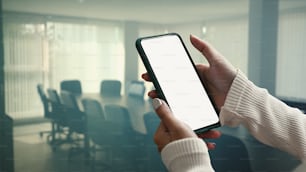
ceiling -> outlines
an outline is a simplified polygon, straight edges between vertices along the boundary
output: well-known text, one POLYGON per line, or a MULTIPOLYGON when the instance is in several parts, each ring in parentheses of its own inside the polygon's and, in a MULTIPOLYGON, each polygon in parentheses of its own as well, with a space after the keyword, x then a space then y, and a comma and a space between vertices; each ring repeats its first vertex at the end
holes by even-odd
MULTIPOLYGON (((162 24, 170 24, 192 22, 218 18, 226 16, 237 16, 246 15, 248 12, 249 0, 149 0, 73 0, 2 0, 4 11, 14 11, 35 13, 65 16, 87 17, 92 18, 105 19, 109 20, 134 21, 162 24)), ((302 3, 305 7, 305 0, 280 0, 284 8, 300 7, 302 3)))

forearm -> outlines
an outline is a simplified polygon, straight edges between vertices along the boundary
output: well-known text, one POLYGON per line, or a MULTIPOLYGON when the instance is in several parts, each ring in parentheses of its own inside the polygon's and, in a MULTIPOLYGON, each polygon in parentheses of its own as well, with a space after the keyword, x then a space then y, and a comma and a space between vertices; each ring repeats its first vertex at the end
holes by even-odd
POLYGON ((270 95, 267 91, 256 86, 240 73, 238 73, 229 92, 220 114, 221 124, 229 126, 236 126, 240 124, 244 125, 249 130, 252 135, 265 144, 284 150, 301 159, 305 159, 306 155, 306 115, 297 109, 288 106, 279 100, 270 95))
POLYGON ((203 140, 202 140, 198 138, 188 138, 186 139, 178 140, 170 143, 161 151, 162 159, 165 165, 170 172, 190 172, 203 171, 207 172, 214 171, 211 165, 207 147, 203 140))

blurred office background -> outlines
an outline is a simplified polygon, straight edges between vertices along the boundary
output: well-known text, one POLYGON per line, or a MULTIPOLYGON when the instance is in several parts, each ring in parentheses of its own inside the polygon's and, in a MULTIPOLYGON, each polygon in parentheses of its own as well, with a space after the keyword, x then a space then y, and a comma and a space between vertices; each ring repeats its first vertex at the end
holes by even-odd
MULTIPOLYGON (((44 120, 44 109, 37 90, 37 85, 42 84, 44 89, 50 88, 60 91, 60 83, 65 80, 79 80, 82 85, 82 93, 99 93, 101 80, 119 80, 122 84, 121 94, 126 94, 129 90, 128 84, 132 81, 141 80, 140 76, 145 70, 139 58, 134 45, 135 40, 139 37, 172 32, 177 32, 182 36, 195 62, 200 63, 206 63, 201 54, 194 50, 189 41, 189 35, 193 34, 209 42, 214 46, 234 65, 241 70, 257 85, 267 88, 269 92, 293 106, 297 106, 305 111, 306 95, 306 78, 304 77, 306 61, 306 0, 220 0, 216 1, 200 0, 158 0, 152 1, 130 0, 55 0, 51 1, 41 0, 2 0, 3 54, 1 58, 3 62, 1 90, 4 94, 1 113, 7 114, 14 122, 13 139, 30 133, 37 135, 37 144, 46 144, 46 138, 38 137, 40 130, 50 129, 49 123, 44 120), (36 130, 28 127, 36 125, 36 130)), ((26 147, 14 145, 15 171, 29 171, 42 161, 36 160, 37 164, 22 164, 18 157, 26 147)), ((271 154, 272 158, 268 159, 286 170, 292 169, 296 164, 295 160, 290 166, 282 165, 271 154)), ((257 163, 256 158, 252 164, 254 170, 264 170, 257 163)), ((50 152, 47 146, 34 155, 45 154, 50 152)), ((240 133, 242 138, 246 137, 244 130, 239 128, 240 133)), ((234 136, 236 131, 229 129, 225 131, 234 136)), ((145 83, 146 91, 151 89, 152 85, 145 83)), ((288 154, 277 154, 287 159, 288 154)), ((271 167, 271 171, 281 169, 271 167)), ((144 94, 144 100, 149 99, 144 94)))

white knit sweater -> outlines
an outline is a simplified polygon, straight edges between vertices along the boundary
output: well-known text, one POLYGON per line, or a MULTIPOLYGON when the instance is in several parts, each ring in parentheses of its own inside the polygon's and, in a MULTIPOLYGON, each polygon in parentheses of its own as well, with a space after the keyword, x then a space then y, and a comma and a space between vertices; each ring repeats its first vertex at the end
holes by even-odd
MULTIPOLYGON (((272 96, 264 89, 257 87, 250 81, 239 71, 232 85, 228 94, 224 105, 221 110, 220 115, 221 124, 223 125, 235 127, 241 124, 245 126, 253 136, 263 143, 287 152, 301 160, 303 163, 295 171, 306 171, 306 115, 296 108, 292 108, 272 96)), ((204 172, 214 171, 210 163, 208 151, 206 145, 201 139, 195 138, 189 138, 173 142, 167 145, 161 152, 162 160, 169 171, 177 172, 198 171, 206 171, 204 172)))

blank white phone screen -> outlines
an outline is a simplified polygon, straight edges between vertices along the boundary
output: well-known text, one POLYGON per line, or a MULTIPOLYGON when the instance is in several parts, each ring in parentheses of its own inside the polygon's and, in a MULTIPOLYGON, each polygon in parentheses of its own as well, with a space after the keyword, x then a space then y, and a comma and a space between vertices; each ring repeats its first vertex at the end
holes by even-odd
POLYGON ((175 35, 166 35, 168 36, 155 37, 148 39, 142 39, 141 44, 148 60, 162 90, 170 108, 175 116, 189 125, 194 130, 196 130, 217 123, 219 120, 218 116, 192 64, 181 42, 179 37, 175 35))

